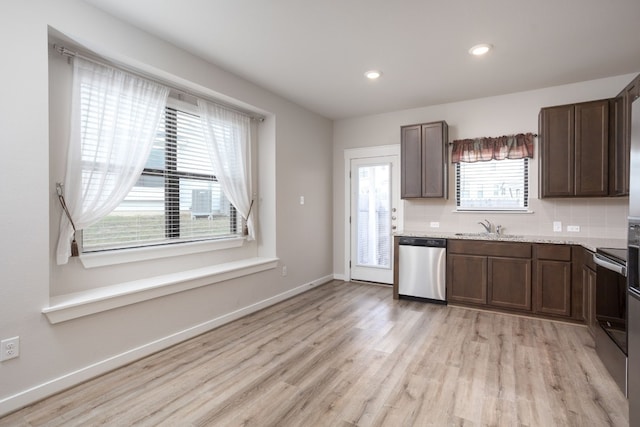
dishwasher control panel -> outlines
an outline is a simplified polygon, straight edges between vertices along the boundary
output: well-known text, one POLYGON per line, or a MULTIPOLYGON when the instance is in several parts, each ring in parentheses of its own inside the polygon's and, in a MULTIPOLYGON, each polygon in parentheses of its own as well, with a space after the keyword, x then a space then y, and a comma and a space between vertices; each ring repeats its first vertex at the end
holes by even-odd
POLYGON ((400 246, 401 245, 418 246, 433 247, 446 248, 446 239, 429 238, 415 237, 400 237, 398 242, 400 246))

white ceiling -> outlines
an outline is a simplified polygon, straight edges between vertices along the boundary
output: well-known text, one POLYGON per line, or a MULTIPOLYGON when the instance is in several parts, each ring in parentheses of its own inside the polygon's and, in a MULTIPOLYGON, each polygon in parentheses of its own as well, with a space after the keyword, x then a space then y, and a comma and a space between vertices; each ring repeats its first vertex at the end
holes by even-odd
POLYGON ((336 119, 438 104, 535 89, 640 71, 640 0, 245 0, 193 0, 171 1, 143 0, 84 0, 113 15, 254 83, 328 118, 336 119), (472 57, 466 51, 477 43, 492 43, 495 49, 483 58, 472 57), (376 82, 366 81, 364 72, 373 68, 382 70, 383 77, 376 82))

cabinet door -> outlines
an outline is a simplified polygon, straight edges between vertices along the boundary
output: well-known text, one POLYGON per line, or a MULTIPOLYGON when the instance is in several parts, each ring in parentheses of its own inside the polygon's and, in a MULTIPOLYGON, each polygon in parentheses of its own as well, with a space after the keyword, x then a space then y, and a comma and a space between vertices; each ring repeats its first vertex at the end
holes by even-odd
POLYGON ((623 90, 615 100, 613 115, 613 121, 615 128, 614 140, 615 146, 614 158, 610 160, 610 167, 614 168, 614 176, 610 173, 610 180, 614 180, 610 185, 610 194, 615 195, 628 195, 629 191, 630 153, 631 127, 631 106, 634 100, 640 96, 640 74, 628 85, 623 90), (618 105, 621 98, 622 106, 618 105))
POLYGON ((437 122, 422 125, 422 197, 429 198, 447 198, 447 164, 448 150, 445 144, 447 143, 447 124, 444 122, 437 122))
POLYGON ((571 314, 571 262, 547 260, 536 260, 536 293, 534 312, 569 317, 571 314))
POLYGON ((539 137, 540 159, 539 191, 541 198, 548 197, 565 197, 574 195, 574 179, 575 151, 574 140, 575 125, 574 121, 575 113, 574 104, 554 107, 543 108, 540 113, 539 137))
POLYGON ((483 256, 450 254, 447 258, 447 299, 451 302, 457 302, 479 304, 486 304, 487 300, 487 258, 483 256))
POLYGON ((609 100, 603 100, 576 104, 575 107, 575 196, 608 196, 608 185, 609 163, 608 153, 609 141, 609 100))
POLYGON ((610 120, 609 157, 609 195, 618 196, 628 195, 629 189, 629 166, 630 140, 626 137, 625 126, 625 103, 624 96, 620 96, 610 101, 610 120))
POLYGON ((531 259, 488 257, 488 304, 493 306, 525 311, 531 311, 531 259))
POLYGON ((421 125, 401 127, 401 198, 418 198, 422 197, 422 156, 421 125))
POLYGON ((595 298, 596 276, 596 272, 592 270, 585 265, 582 269, 583 302, 583 315, 584 321, 588 328, 592 336, 595 336, 595 332, 597 325, 595 314, 595 298))

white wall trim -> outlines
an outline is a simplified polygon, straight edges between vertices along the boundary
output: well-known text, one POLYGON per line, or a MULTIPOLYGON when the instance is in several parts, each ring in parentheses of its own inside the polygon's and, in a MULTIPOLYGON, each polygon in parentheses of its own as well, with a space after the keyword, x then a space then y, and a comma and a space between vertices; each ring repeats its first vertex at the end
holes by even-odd
POLYGON ((42 309, 42 313, 46 315, 50 323, 54 324, 101 312, 199 287, 208 285, 276 268, 279 258, 251 258, 243 260, 138 280, 79 292, 52 297, 49 302, 49 306, 42 309))
MULTIPOLYGON (((351 161, 355 159, 388 156, 397 156, 401 161, 401 155, 400 144, 388 145, 348 149, 344 149, 344 247, 344 272, 342 280, 351 281, 351 270, 349 267, 349 263, 351 255, 351 226, 349 219, 351 212, 350 199, 351 185, 349 174, 351 170, 351 161)), ((397 216, 399 220, 399 229, 402 230, 404 217, 404 202, 402 199, 397 209, 397 216)))
POLYGON ((263 309, 333 280, 333 275, 327 275, 282 293, 186 329, 116 355, 61 376, 0 400, 0 417, 43 399, 54 394, 140 359, 233 321, 263 309))

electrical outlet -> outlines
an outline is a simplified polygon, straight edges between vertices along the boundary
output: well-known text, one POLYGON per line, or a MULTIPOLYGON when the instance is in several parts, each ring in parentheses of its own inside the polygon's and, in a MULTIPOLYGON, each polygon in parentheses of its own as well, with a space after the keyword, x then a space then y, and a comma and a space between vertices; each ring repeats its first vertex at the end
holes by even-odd
POLYGON ((11 338, 0 341, 0 361, 3 361, 19 357, 19 337, 17 336, 12 338, 11 338))
POLYGON ((438 222, 430 222, 430 227, 433 228, 438 228, 440 227, 440 223, 438 222))
POLYGON ((282 274, 283 278, 285 276, 287 276, 287 266, 282 266, 282 274))
POLYGON ((553 224, 553 231, 556 232, 562 232, 562 222, 560 221, 554 221, 553 224))
POLYGON ((570 232, 580 232, 580 226, 576 225, 570 225, 568 226, 567 227, 567 231, 570 232))

